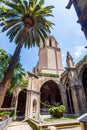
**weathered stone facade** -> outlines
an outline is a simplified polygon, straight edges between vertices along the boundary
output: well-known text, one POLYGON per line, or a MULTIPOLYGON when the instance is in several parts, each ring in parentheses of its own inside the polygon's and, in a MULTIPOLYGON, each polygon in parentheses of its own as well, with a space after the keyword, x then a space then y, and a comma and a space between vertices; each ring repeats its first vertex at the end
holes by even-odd
POLYGON ((60 76, 63 71, 62 66, 61 50, 56 46, 58 45, 57 42, 53 36, 49 36, 48 39, 46 39, 44 44, 41 42, 39 50, 39 61, 37 66, 33 68, 33 72, 34 74, 30 74, 29 75, 29 81, 28 90, 27 99, 28 103, 26 103, 26 116, 35 117, 35 118, 39 116, 41 114, 39 113, 48 114, 48 108, 45 107, 41 102, 45 104, 52 105, 57 104, 59 102, 63 103, 62 102, 62 98, 61 94, 62 92, 60 82, 60 76), (35 101, 36 99, 36 111, 32 111, 34 110, 33 106, 33 101, 35 101), (36 75, 34 75, 35 74, 39 76, 37 77, 34 76, 36 75), (43 74, 47 74, 48 76, 45 75, 45 77, 43 74), (59 92, 59 98, 57 97, 58 95, 59 92), (41 74, 44 76, 40 76, 41 74), (53 76, 57 76, 55 77, 53 77, 53 76), (58 76, 59 74, 59 78, 58 76))
MULTIPOLYGON (((41 109, 40 111, 41 107, 40 108, 41 95, 41 90, 42 86, 48 82, 55 84, 57 84, 54 86, 57 86, 61 92, 61 86, 59 84, 59 79, 57 78, 52 78, 48 77, 40 76, 37 78, 36 79, 32 73, 32 75, 31 77, 29 73, 29 83, 27 91, 27 96, 26 111, 26 116, 32 117, 36 117, 37 118, 40 114, 41 109), (35 110, 33 103, 34 105, 34 101, 36 101, 36 108, 35 110)), ((45 96, 44 99, 46 97, 46 93, 45 92, 45 96)), ((47 100, 45 101, 43 102, 45 103, 47 101, 49 101, 47 100)), ((47 86, 45 86, 46 88, 47 90, 47 86)), ((53 94, 53 90, 52 93, 50 94, 53 94)), ((44 88, 43 91, 45 90, 46 91, 44 88)), ((48 92, 47 95, 49 94, 48 92)), ((48 99, 47 97, 46 99, 48 99)))
MULTIPOLYGON (((66 97, 66 104, 65 104, 68 111, 66 112, 71 113, 72 113, 72 112, 76 114, 81 114, 86 112, 87 108, 87 98, 86 100, 87 96, 86 89, 87 84, 86 80, 87 80, 86 78, 87 74, 87 57, 85 57, 79 62, 81 63, 75 64, 77 65, 73 64, 73 60, 72 58, 68 59, 67 57, 68 63, 70 60, 71 65, 67 66, 67 67, 66 71, 63 72, 61 76, 61 80, 63 87, 63 88, 65 91, 67 96, 66 97), (67 99, 70 98, 69 100, 67 99), (85 76, 84 74, 85 72, 85 76)), ((68 52, 67 55, 70 55, 68 52)))
MULTIPOLYGON (((56 50, 58 50, 60 49, 57 49, 57 45, 56 43, 55 47, 50 46, 50 49, 51 51, 46 51, 49 50, 49 42, 46 41, 46 43, 48 46, 48 48, 45 44, 44 46, 40 48, 39 53, 39 62, 37 66, 35 67, 34 67, 33 71, 39 77, 35 77, 35 75, 33 74, 28 76, 29 80, 28 90, 27 99, 28 103, 26 103, 26 116, 36 118, 41 114, 47 114, 48 108, 44 105, 45 104, 50 105, 61 104, 65 105, 67 114, 75 114, 79 115, 85 113, 87 109, 87 88, 86 90, 87 84, 86 80, 87 76, 87 57, 85 57, 77 64, 74 63, 72 56, 71 56, 68 51, 66 59, 67 67, 65 71, 63 71, 62 66, 61 54, 60 54, 59 53, 58 65, 61 64, 59 69, 58 66, 57 68, 55 63, 58 63, 53 61, 57 60, 55 59, 56 55, 53 55, 53 54, 55 50, 54 48, 56 48, 56 50), (39 76, 39 75, 41 72, 49 74, 59 74, 59 77, 55 77, 39 76), (32 111, 34 110, 33 106, 34 107, 33 103, 36 99, 36 111, 32 111), (50 65, 52 67, 50 64, 48 67, 48 62, 51 64, 51 62, 52 62, 54 69, 50 69, 50 65), (49 56, 51 55, 51 58, 50 63, 49 60, 49 56), (52 55, 48 53, 51 53, 52 52, 52 55), (43 103, 45 103, 44 104, 40 104, 43 103), (45 57, 45 61, 44 59, 45 57), (84 75, 85 73, 85 77, 84 75), (45 62, 47 63, 44 63, 45 62)), ((55 41, 56 40, 52 41, 55 42, 55 41)), ((57 54, 57 51, 56 52, 57 54)), ((61 50, 60 52, 61 53, 61 50)))
POLYGON ((69 0, 69 2, 67 6, 68 10, 70 8, 72 4, 73 4, 76 12, 79 19, 78 18, 78 23, 82 24, 81 25, 81 29, 84 33, 87 39, 87 0, 69 0))

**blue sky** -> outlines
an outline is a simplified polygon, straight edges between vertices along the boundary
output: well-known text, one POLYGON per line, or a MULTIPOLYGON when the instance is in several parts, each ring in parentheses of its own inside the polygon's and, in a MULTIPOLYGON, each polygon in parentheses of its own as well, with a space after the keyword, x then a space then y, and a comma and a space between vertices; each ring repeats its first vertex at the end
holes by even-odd
MULTIPOLYGON (((69 0, 45 0, 45 4, 48 5, 53 5, 56 7, 53 10, 54 18, 50 18, 51 21, 55 23, 55 25, 51 31, 51 35, 54 35, 58 43, 58 47, 61 48, 62 55, 63 67, 67 66, 66 65, 66 55, 67 51, 69 51, 73 58, 76 64, 87 52, 87 49, 84 48, 84 46, 87 46, 87 41, 82 31, 81 32, 81 27, 77 22, 78 19, 75 11, 73 7, 69 10, 65 8, 69 0)), ((21 54, 21 62, 26 71, 32 71, 32 68, 37 64, 38 58, 38 49, 39 48, 35 47, 28 50, 23 48, 21 54)), ((5 49, 8 53, 13 54, 14 51, 16 46, 15 45, 14 43, 10 43, 8 37, 6 37, 6 33, 1 33, 0 36, 0 48, 1 48, 5 49)))

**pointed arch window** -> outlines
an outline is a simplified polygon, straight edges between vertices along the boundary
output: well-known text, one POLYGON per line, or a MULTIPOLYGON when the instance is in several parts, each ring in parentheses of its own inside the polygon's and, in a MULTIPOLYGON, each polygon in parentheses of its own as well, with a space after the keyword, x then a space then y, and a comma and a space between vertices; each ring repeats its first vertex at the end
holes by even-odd
POLYGON ((70 85, 69 80, 68 78, 66 85, 66 91, 67 101, 68 109, 68 113, 73 114, 74 112, 74 107, 72 97, 70 85))

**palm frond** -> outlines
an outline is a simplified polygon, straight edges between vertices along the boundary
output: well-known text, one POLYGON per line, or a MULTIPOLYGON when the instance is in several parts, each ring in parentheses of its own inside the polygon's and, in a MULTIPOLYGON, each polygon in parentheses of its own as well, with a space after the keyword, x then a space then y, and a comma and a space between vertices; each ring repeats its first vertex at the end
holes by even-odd
POLYGON ((29 5, 28 1, 24 0, 23 0, 23 4, 25 9, 25 13, 29 13, 29 5))
POLYGON ((10 17, 10 19, 14 17, 16 18, 17 16, 17 18, 21 16, 17 13, 18 12, 11 9, 6 9, 6 11, 5 11, 1 9, 1 13, 0 18, 2 17, 6 17, 4 18, 9 19, 10 17))
POLYGON ((19 44, 21 40, 22 34, 22 32, 23 28, 22 28, 17 32, 15 40, 16 45, 17 44, 19 44))
POLYGON ((25 4, 24 5, 23 1, 25 2, 25 0, 13 0, 12 1, 17 4, 20 9, 21 7, 21 10, 23 10, 24 15, 26 12, 25 4))
MULTIPOLYGON (((37 26, 36 28, 35 28, 40 37, 40 38, 43 42, 44 43, 45 42, 45 38, 43 34, 37 26)), ((38 44, 39 44, 39 43, 38 42, 38 44)))
POLYGON ((21 24, 23 23, 18 23, 12 27, 11 29, 9 29, 9 31, 7 32, 7 36, 10 35, 10 33, 12 33, 12 32, 16 32, 16 35, 19 29, 21 29, 21 26, 22 26, 21 24), (17 32, 16 32, 17 31, 17 32))
POLYGON ((10 23, 5 25, 2 30, 2 32, 6 31, 6 30, 16 24, 17 24, 17 21, 14 21, 10 22, 10 23))
POLYGON ((39 45, 40 41, 40 36, 37 32, 35 28, 33 27, 32 33, 33 39, 33 46, 35 46, 35 43, 39 48, 40 43, 39 45))
POLYGON ((21 29, 22 24, 21 26, 21 24, 23 23, 19 23, 17 24, 11 27, 13 28, 9 29, 6 35, 9 36, 10 42, 12 42, 15 38, 17 34, 21 29))
POLYGON ((16 4, 16 1, 12 2, 4 0, 3 1, 3 3, 7 6, 17 11, 17 12, 21 14, 22 12, 23 14, 25 10, 22 8, 21 4, 17 2, 16 4))

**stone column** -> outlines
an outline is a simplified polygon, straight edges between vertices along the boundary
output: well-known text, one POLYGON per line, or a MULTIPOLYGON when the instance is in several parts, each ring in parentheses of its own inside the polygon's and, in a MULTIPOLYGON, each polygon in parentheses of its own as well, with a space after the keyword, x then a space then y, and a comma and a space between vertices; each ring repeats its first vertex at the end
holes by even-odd
POLYGON ((26 102, 26 106, 25 117, 31 117, 32 115, 32 98, 31 100, 32 96, 31 98, 32 92, 32 76, 30 76, 28 80, 29 81, 28 84, 27 97, 26 102))
POLYGON ((78 99, 80 111, 81 115, 82 114, 86 112, 87 112, 87 107, 86 98, 83 86, 78 86, 78 99))
POLYGON ((39 120, 40 112, 40 93, 38 93, 38 96, 37 101, 38 99, 37 108, 37 112, 38 118, 39 120))
POLYGON ((71 91, 72 97, 74 108, 75 114, 79 114, 79 108, 78 103, 77 94, 75 86, 71 86, 71 91))
POLYGON ((32 102, 31 97, 31 90, 27 90, 27 94, 26 107, 25 117, 32 117, 31 113, 32 115, 32 105, 31 100, 32 102))
POLYGON ((26 112, 25 116, 27 117, 34 118, 38 118, 39 117, 40 109, 40 96, 39 92, 34 91, 32 90, 28 90, 27 93, 27 97, 26 108, 26 112), (37 111, 33 112, 33 101, 36 100, 37 104, 36 103, 37 107, 36 110, 37 111))
POLYGON ((67 101, 66 88, 62 88, 65 86, 62 85, 60 93, 61 93, 61 98, 62 102, 65 107, 66 113, 68 113, 68 108, 67 101))

